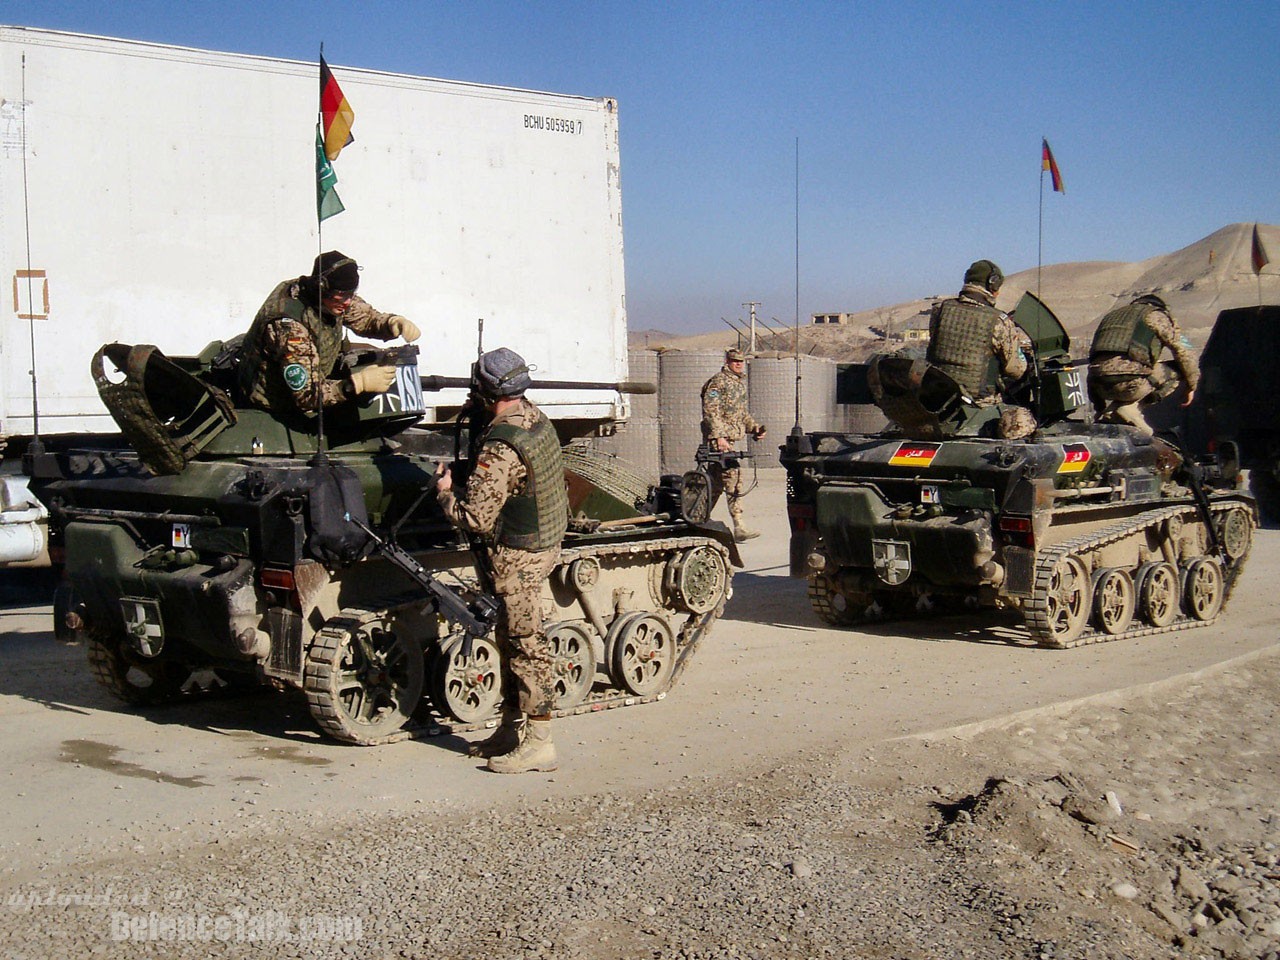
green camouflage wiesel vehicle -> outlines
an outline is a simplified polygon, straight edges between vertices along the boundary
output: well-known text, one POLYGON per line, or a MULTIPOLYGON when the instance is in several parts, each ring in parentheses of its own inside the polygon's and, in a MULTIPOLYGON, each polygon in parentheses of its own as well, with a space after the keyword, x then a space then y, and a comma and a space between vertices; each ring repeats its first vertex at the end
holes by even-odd
POLYGON ((871 619, 916 616, 966 606, 1017 608, 1036 644, 1057 648, 1199 626, 1218 617, 1246 560, 1256 522, 1255 503, 1240 487, 1229 444, 1214 464, 1191 463, 1171 445, 1124 426, 1085 423, 1070 415, 1085 403, 1084 371, 1070 362, 1068 337, 1048 307, 1027 293, 1012 316, 1032 339, 1036 353, 1027 378, 1009 388, 1015 401, 1032 408, 1041 426, 1026 440, 995 437, 998 410, 969 404, 953 381, 921 359, 899 356, 874 357, 867 372, 872 394, 896 426, 875 435, 793 432, 784 449, 793 576, 808 577, 811 606, 828 623, 848 626, 871 619))
MULTIPOLYGON (((460 730, 489 722, 502 699, 498 654, 489 633, 497 604, 478 582, 469 545, 446 521, 434 498, 434 471, 443 461, 466 473, 466 438, 463 430, 418 428, 425 390, 468 385, 465 378, 418 377, 416 347, 355 351, 345 363, 395 363, 398 380, 388 392, 325 414, 326 453, 319 455, 315 423, 284 421, 258 409, 237 409, 228 399, 233 352, 215 343, 196 358, 166 358, 152 347, 111 344, 93 359, 98 388, 131 445, 123 449, 87 449, 28 457, 29 485, 51 513, 51 542, 72 590, 67 616, 84 639, 92 671, 106 688, 130 705, 147 706, 198 695, 213 687, 263 685, 302 689, 319 728, 341 741, 368 745, 415 735, 442 722, 460 730)), ((547 628, 557 653, 560 715, 662 699, 724 607, 738 555, 726 527, 682 521, 676 491, 647 486, 606 458, 573 444, 565 451, 572 518, 560 565, 543 589, 547 628)), ((630 389, 633 385, 534 382, 538 387, 630 389)))

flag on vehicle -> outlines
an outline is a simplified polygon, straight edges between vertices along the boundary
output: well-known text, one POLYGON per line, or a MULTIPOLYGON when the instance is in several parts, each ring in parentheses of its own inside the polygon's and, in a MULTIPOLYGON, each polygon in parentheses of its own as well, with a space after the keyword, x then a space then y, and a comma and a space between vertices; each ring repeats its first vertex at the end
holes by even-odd
POLYGON ((354 112, 321 54, 320 61, 320 105, 323 129, 323 140, 325 157, 330 161, 336 160, 343 148, 354 141, 351 131, 354 121, 354 112))
POLYGON ((342 212, 345 208, 336 191, 337 176, 329 159, 326 155, 320 127, 317 123, 316 134, 316 167, 317 213, 320 221, 342 212))
POLYGON ((1257 223, 1255 223, 1252 235, 1252 244, 1251 257, 1253 270, 1256 274, 1260 274, 1262 270, 1270 261, 1262 245, 1260 237, 1257 223))
POLYGON ((1047 140, 1042 137, 1042 171, 1050 172, 1053 190, 1065 194, 1065 190, 1060 172, 1047 140))

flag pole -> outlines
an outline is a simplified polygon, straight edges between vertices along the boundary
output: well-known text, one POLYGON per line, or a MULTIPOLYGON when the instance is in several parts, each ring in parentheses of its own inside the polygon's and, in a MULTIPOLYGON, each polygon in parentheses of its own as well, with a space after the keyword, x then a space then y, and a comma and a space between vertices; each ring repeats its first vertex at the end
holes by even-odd
MULTIPOLYGON (((326 459, 324 415, 325 398, 324 389, 328 371, 318 370, 312 368, 319 394, 317 416, 317 442, 316 459, 322 463, 326 459)), ((317 178, 316 189, 317 194, 316 207, 317 229, 317 266, 321 265, 320 257, 323 253, 323 220, 319 200, 319 182, 317 178)), ((323 293, 319 279, 324 270, 316 270, 316 308, 318 321, 323 323, 323 293)), ((323 144, 323 90, 318 94, 317 108, 316 136, 323 144)), ((320 70, 319 63, 323 63, 323 40, 320 44, 320 60, 317 66, 318 74, 320 70)))
MULTIPOLYGON (((1037 299, 1041 298, 1042 245, 1043 229, 1043 196, 1044 166, 1043 158, 1040 165, 1039 186, 1038 218, 1037 257, 1036 292, 1037 299)), ((1042 139, 1042 152, 1044 142, 1042 139)))

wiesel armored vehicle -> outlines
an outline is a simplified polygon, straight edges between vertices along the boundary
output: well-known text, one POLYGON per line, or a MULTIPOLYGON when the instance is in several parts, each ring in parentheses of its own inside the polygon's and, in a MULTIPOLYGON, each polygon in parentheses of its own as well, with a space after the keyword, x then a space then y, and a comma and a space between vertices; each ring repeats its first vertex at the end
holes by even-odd
POLYGON ((1240 490, 1228 444, 1215 463, 1196 463, 1167 442, 1145 436, 1129 426, 1085 423, 1077 410, 1085 404, 1084 371, 1070 360, 1068 336, 1047 306, 1027 293, 1012 316, 1032 340, 1035 355, 1024 380, 1007 388, 1006 397, 1033 410, 1039 427, 1022 440, 999 437, 1000 407, 979 407, 964 397, 956 382, 918 356, 884 355, 872 359, 866 374, 872 394, 893 425, 873 435, 794 431, 783 450, 791 537, 791 573, 808 578, 811 604, 822 620, 846 626, 876 618, 917 616, 970 606, 1015 608, 1037 644, 1056 648, 1198 626, 1219 616, 1248 555, 1257 518, 1253 500, 1240 490))
MULTIPOLYGON (((465 386, 468 380, 418 376, 416 347, 359 350, 346 356, 347 364, 395 363, 398 380, 387 393, 326 411, 322 437, 315 422, 290 422, 257 409, 236 408, 228 398, 232 351, 214 343, 197 358, 167 358, 152 347, 111 344, 94 357, 93 370, 101 395, 130 443, 123 449, 84 449, 28 456, 29 484, 51 512, 51 538, 73 592, 66 614, 85 639, 90 666, 100 683, 125 703, 144 706, 257 684, 302 690, 318 727, 340 741, 373 745, 446 725, 459 730, 488 722, 502 700, 500 663, 490 629, 498 608, 477 572, 471 545, 450 527, 433 497, 436 465, 453 461, 456 478, 468 463, 467 430, 419 428, 424 389, 465 386)), ((695 525, 680 519, 677 491, 647 485, 584 447, 569 445, 566 472, 572 519, 560 564, 543 588, 545 623, 556 654, 558 716, 662 698, 723 609, 739 559, 728 529, 718 524, 695 525)), ((534 382, 534 388, 584 388, 584 383, 534 382)), ((595 384, 620 391, 631 384, 595 384)))

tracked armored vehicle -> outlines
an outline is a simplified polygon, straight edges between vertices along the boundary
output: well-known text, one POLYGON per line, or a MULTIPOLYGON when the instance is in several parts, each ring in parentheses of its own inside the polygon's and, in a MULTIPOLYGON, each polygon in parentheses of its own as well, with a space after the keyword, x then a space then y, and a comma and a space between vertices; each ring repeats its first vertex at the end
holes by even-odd
MULTIPOLYGON (((236 409, 226 397, 228 353, 215 344, 195 358, 166 358, 152 347, 105 346, 93 362, 100 391, 130 444, 117 449, 84 449, 29 457, 30 485, 52 514, 51 537, 74 594, 68 616, 84 638, 92 671, 104 687, 127 704, 147 706, 223 691, 263 685, 302 691, 318 727, 339 741, 379 744, 447 726, 457 731, 486 724, 502 702, 500 660, 489 630, 498 607, 478 581, 470 545, 448 524, 433 496, 436 465, 453 462, 456 475, 466 467, 467 438, 450 429, 420 429, 423 389, 465 386, 468 380, 418 376, 416 346, 349 354, 348 364, 395 363, 398 380, 388 392, 326 414, 327 450, 320 456, 315 424, 283 421, 258 409, 236 409)), ((570 446, 565 459, 572 520, 559 566, 542 590, 546 627, 556 653, 557 716, 646 702, 663 698, 723 609, 739 557, 727 528, 681 520, 676 492, 653 487, 584 448, 570 446)), ((532 388, 593 386, 535 381, 532 388)))
POLYGON ((1070 362, 1068 337, 1048 307, 1028 293, 1012 315, 1036 346, 1028 377, 1005 393, 1033 409, 1040 425, 1030 437, 1013 440, 998 437, 999 408, 978 408, 964 399, 956 383, 918 357, 873 357, 867 374, 872 393, 895 426, 875 435, 794 432, 783 451, 791 535, 791 573, 809 579, 809 598, 816 613, 829 624, 848 626, 875 619, 923 616, 971 606, 1018 609, 1035 644, 1058 648, 1193 627, 1214 620, 1222 611, 1249 552, 1257 517, 1253 499, 1241 491, 1230 456, 1221 463, 1194 463, 1165 442, 1146 437, 1126 426, 1084 423, 1075 413, 1084 402, 1084 373, 1070 362))

